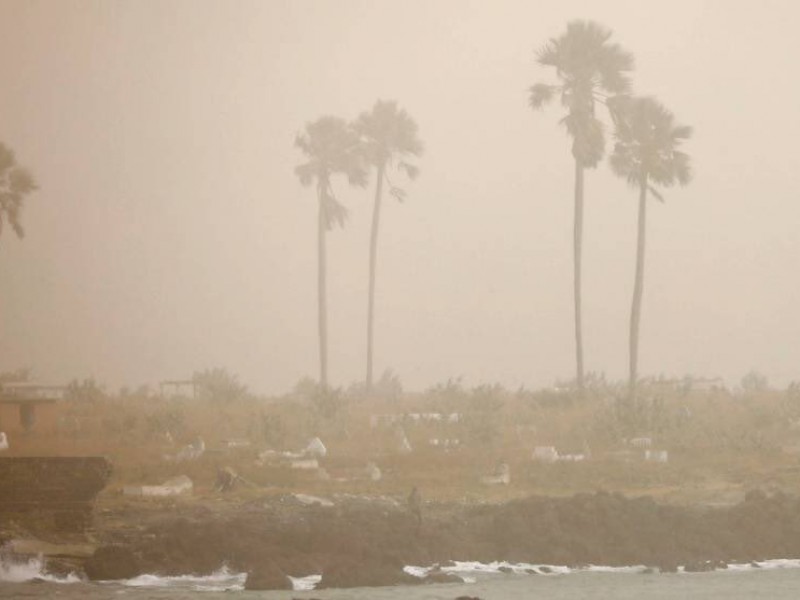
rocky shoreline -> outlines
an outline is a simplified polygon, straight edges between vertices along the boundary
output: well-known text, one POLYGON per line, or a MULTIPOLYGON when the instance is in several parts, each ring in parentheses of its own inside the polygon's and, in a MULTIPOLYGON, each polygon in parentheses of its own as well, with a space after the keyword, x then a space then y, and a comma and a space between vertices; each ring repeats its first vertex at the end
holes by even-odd
POLYGON ((494 505, 425 504, 421 526, 405 504, 388 498, 337 497, 322 504, 292 495, 268 496, 243 502, 194 502, 171 508, 144 505, 107 509, 97 516, 96 552, 81 562, 86 576, 93 580, 125 579, 145 573, 164 575, 209 574, 224 564, 231 570, 248 573, 247 589, 291 589, 291 578, 323 574, 318 588, 369 586, 455 581, 455 576, 435 569, 424 579, 403 572, 404 565, 445 565, 450 561, 502 561, 579 567, 590 564, 614 566, 643 565, 668 573, 682 566, 689 571, 710 570, 734 563, 800 557, 800 498, 779 494, 770 497, 758 491, 748 493, 741 503, 727 507, 683 507, 658 504, 648 497, 630 498, 603 492, 560 498, 535 496, 494 505))

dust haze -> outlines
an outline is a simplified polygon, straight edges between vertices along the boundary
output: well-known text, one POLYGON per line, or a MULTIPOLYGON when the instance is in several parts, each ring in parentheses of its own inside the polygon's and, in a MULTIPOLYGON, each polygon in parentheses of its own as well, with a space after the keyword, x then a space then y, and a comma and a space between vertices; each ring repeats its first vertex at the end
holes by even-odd
MULTIPOLYGON (((694 132, 681 148, 692 158, 692 183, 664 190, 664 203, 650 201, 639 357, 639 376, 719 376, 733 386, 754 369, 778 387, 800 378, 798 153, 800 85, 794 75, 800 45, 795 28, 800 9, 788 1, 772 1, 762 8, 751 2, 280 2, 41 2, 4 0, 0 5, 0 139, 34 175, 40 190, 27 197, 21 218, 27 235, 20 242, 6 226, 0 239, 0 372, 30 366, 37 380, 60 382, 89 376, 113 389, 187 376, 206 368, 227 368, 258 393, 283 393, 304 376, 317 377, 317 196, 294 175, 303 158, 293 143, 308 123, 329 114, 351 121, 380 100, 394 100, 415 120, 425 152, 414 160, 421 173, 413 182, 396 176, 407 195, 402 203, 387 195, 383 198, 375 292, 375 374, 391 368, 409 390, 420 390, 451 378, 537 389, 575 376, 572 251, 574 163, 560 105, 533 112, 528 103, 529 86, 556 76, 536 60, 537 52, 573 19, 594 20, 613 31, 613 40, 634 55, 633 92, 656 98, 694 132)), ((629 324, 636 248, 637 193, 604 162, 586 171, 583 252, 583 328, 585 369, 616 381, 627 377, 629 324)), ((363 380, 366 356, 368 257, 375 177, 362 189, 334 179, 336 197, 351 213, 346 224, 327 233, 327 307, 330 384, 337 387, 363 380)), ((607 156, 614 146, 612 131, 607 128, 607 156)))

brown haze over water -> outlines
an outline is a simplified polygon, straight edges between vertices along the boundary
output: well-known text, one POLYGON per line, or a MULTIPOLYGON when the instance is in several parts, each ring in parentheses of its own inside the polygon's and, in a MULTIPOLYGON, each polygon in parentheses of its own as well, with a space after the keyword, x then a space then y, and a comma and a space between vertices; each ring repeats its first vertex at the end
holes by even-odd
MULTIPOLYGON (((685 148, 692 158, 696 178, 689 187, 667 190, 665 205, 651 203, 640 359, 641 374, 725 376, 732 384, 753 367, 779 386, 800 377, 800 174, 800 85, 795 74, 800 50, 796 27, 800 10, 794 2, 285 2, 40 2, 0 1, 0 137, 34 173, 42 190, 30 196, 22 218, 28 234, 21 244, 5 230, 0 238, 0 371, 31 365, 37 378, 56 382, 90 375, 113 386, 184 377, 199 369, 224 365, 258 392, 282 392, 303 375, 317 374, 315 204, 314 191, 300 187, 292 170, 302 159, 291 143, 306 122, 328 113, 351 119, 379 99, 395 99, 416 119, 426 150, 404 205, 387 199, 381 224, 376 319, 376 373, 392 366, 411 390, 460 374, 470 383, 542 386, 574 373, 572 305, 572 160, 557 108, 535 113, 527 107, 527 87, 552 75, 535 63, 535 51, 574 18, 593 19, 614 30, 614 39, 635 55, 634 91, 655 96, 695 131, 685 148)), ((619 379, 626 374, 628 325, 635 245, 636 195, 604 165, 587 173, 584 251, 584 328, 586 368, 619 379)), ((329 234, 330 383, 339 386, 364 377, 367 257, 372 190, 354 190, 337 181, 338 196, 353 212, 346 229, 329 234)))

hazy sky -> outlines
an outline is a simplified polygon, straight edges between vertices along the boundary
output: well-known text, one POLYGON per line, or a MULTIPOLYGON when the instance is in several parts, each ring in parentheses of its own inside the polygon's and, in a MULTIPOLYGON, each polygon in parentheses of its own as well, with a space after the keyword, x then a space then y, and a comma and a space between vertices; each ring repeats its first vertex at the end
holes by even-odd
MULTIPOLYGON (((650 208, 640 362, 641 374, 723 376, 732 384, 753 367, 780 385, 800 377, 800 86, 797 75, 800 9, 794 1, 549 2, 385 1, 0 1, 0 137, 36 175, 41 190, 30 197, 22 218, 28 235, 21 243, 6 229, 0 238, 0 370, 31 366, 38 380, 57 382, 92 376, 111 387, 187 377, 198 369, 225 366, 257 392, 283 392, 303 375, 317 376, 316 285, 316 198, 292 173, 301 157, 292 142, 305 123, 327 113, 352 118, 379 99, 396 99, 416 120, 426 147, 419 180, 407 186, 408 201, 385 205, 379 246, 375 371, 392 367, 411 390, 449 378, 539 387, 574 375, 572 303, 572 161, 558 106, 535 114, 527 107, 527 87, 555 75, 535 65, 535 51, 574 18, 593 19, 614 30, 614 39, 636 55, 635 91, 656 96, 696 132, 684 149, 691 154, 696 177, 688 188, 667 190, 665 203, 650 208)), ((604 166, 587 174, 584 253, 584 329, 586 369, 624 378, 635 247, 636 194, 604 166)), ((330 379, 336 386, 364 377, 367 264, 372 191, 351 189, 339 181, 336 192, 353 213, 347 227, 329 235, 330 379)))

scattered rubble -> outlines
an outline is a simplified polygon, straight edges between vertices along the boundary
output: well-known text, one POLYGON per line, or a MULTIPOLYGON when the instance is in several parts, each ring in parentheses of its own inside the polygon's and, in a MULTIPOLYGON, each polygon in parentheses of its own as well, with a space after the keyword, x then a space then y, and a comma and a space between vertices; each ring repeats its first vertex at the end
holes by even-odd
POLYGON ((379 467, 373 462, 369 462, 366 467, 365 471, 367 477, 371 480, 375 482, 382 480, 382 473, 379 467))
POLYGON ((667 450, 653 450, 647 449, 644 453, 644 457, 645 461, 652 462, 663 463, 667 463, 669 458, 667 450))
POLYGON ((302 504, 307 506, 316 505, 326 507, 330 507, 335 506, 333 502, 327 499, 311 495, 299 493, 292 494, 296 500, 302 504))
POLYGON ((559 456, 554 446, 538 446, 534 448, 532 456, 533 460, 539 462, 552 463, 557 461, 559 456))
POLYGON ((497 466, 493 474, 481 478, 481 482, 485 485, 510 485, 510 468, 508 464, 503 462, 497 466))
POLYGON ((327 449, 319 437, 314 437, 308 444, 303 453, 306 456, 321 458, 327 456, 327 449))
POLYGON ((202 456, 205 452, 205 442, 199 438, 196 441, 183 447, 176 455, 164 455, 165 460, 172 462, 180 462, 196 460, 202 456))
POLYGON ((123 494, 133 496, 163 497, 179 495, 191 492, 193 488, 193 482, 188 476, 182 475, 166 481, 161 485, 127 486, 123 487, 123 494))
POLYGON ((317 458, 298 458, 290 460, 290 466, 292 469, 311 470, 315 470, 319 468, 319 464, 317 458))

